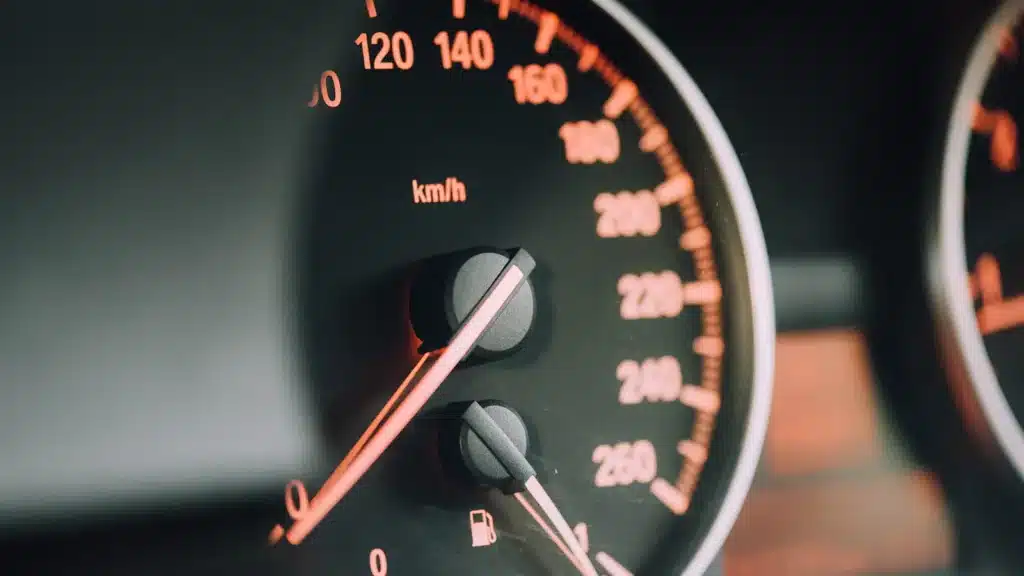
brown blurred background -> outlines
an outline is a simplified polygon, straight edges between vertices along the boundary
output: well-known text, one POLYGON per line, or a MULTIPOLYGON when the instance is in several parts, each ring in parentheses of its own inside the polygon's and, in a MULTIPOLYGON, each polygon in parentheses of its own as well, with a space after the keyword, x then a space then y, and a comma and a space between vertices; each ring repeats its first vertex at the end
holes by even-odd
POLYGON ((915 465, 904 450, 876 396, 874 377, 865 340, 858 331, 844 329, 780 334, 777 341, 775 387, 772 415, 760 468, 744 508, 727 543, 724 556, 725 576, 810 576, 892 574, 942 574, 953 562, 953 533, 940 486, 933 475, 915 465))

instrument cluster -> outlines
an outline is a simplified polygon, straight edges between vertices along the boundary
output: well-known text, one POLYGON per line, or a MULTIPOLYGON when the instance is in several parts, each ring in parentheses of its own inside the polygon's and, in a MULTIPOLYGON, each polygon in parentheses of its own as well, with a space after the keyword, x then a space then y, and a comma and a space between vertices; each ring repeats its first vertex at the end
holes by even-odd
POLYGON ((0 70, 4 70, 0 223, 0 552, 28 572, 52 574, 460 574, 681 575, 1012 574, 1019 571, 1024 501, 1024 399, 1019 345, 1024 335, 1024 243, 1018 118, 1024 113, 1024 1, 937 1, 925 8, 877 0, 821 4, 628 0, 276 0, 250 6, 194 1, 157 3, 94 0, 69 4, 8 2, 0 6, 0 70))

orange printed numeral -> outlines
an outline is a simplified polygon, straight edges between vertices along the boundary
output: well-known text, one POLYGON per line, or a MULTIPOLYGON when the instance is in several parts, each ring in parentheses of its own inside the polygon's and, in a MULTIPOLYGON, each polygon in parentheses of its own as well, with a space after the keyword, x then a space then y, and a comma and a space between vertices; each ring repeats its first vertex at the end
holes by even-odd
POLYGON ((627 274, 619 278, 617 289, 621 297, 620 310, 621 318, 629 320, 677 317, 683 310, 685 298, 682 282, 677 274, 671 271, 665 271, 660 273, 646 272, 639 275, 627 274))
POLYGON ((564 142, 567 160, 573 164, 592 164, 598 161, 605 163, 613 163, 619 158, 621 145, 618 130, 614 123, 606 119, 595 122, 582 121, 578 122, 568 122, 559 129, 559 136, 564 142))
POLYGON ((969 283, 972 299, 976 300, 980 299, 982 305, 991 304, 997 304, 1003 301, 1003 292, 1000 265, 998 261, 993 255, 987 253, 981 255, 976 262, 974 273, 969 275, 969 283))
POLYGON ((360 34, 355 42, 361 49, 365 69, 386 70, 392 69, 396 66, 402 70, 409 70, 414 64, 414 49, 410 35, 403 31, 398 31, 391 35, 381 32, 377 32, 369 36, 365 33, 360 34), (371 53, 371 47, 381 46, 374 57, 371 53))
POLYGON ((679 361, 670 355, 657 358, 648 358, 639 363, 633 360, 626 360, 619 363, 616 371, 616 375, 621 384, 618 397, 621 405, 633 405, 645 402, 655 403, 662 402, 671 402, 679 400, 683 385, 681 367, 679 361))
POLYGON ((633 442, 622 442, 611 445, 601 445, 596 447, 592 455, 592 461, 599 466, 595 474, 595 486, 600 487, 625 486, 635 483, 648 483, 653 480, 657 473, 657 463, 656 452, 652 443, 646 440, 640 440, 633 442))
POLYGON ((328 70, 322 73, 319 84, 314 84, 312 98, 307 104, 308 107, 316 107, 319 103, 321 99, 326 106, 334 109, 340 105, 342 96, 340 81, 337 73, 331 70, 328 70))
POLYGON ((559 64, 550 63, 543 66, 536 64, 532 64, 525 66, 515 66, 510 69, 507 77, 513 83, 515 100, 520 104, 530 103, 536 105, 546 103, 561 104, 566 101, 568 94, 568 83, 565 71, 559 64))
MULTIPOLYGON (((298 480, 291 480, 285 487, 284 499, 287 514, 294 522, 305 516, 308 512, 310 503, 309 502, 308 493, 303 483, 298 480)), ((274 526, 269 536, 269 540, 270 544, 276 544, 285 536, 285 528, 279 524, 274 526)))
MULTIPOLYGON (((287 513, 294 522, 308 514, 310 503, 307 490, 302 482, 298 480, 292 480, 285 486, 285 505, 287 513)), ((381 548, 371 550, 369 557, 369 567, 372 576, 387 576, 388 570, 387 556, 381 548)), ((280 525, 275 525, 268 538, 271 544, 276 544, 284 537, 286 530, 280 525)))
POLYGON ((979 330, 984 336, 1024 325, 1024 296, 1016 296, 1004 298, 1003 285, 999 261, 993 255, 985 253, 979 257, 973 273, 969 277, 969 283, 972 300, 981 300, 976 313, 979 330))
POLYGON ((381 548, 375 548, 370 552, 369 559, 369 567, 372 576, 387 576, 388 570, 388 563, 386 554, 381 548))
POLYGON ((990 136, 990 156, 992 164, 1001 171, 1010 172, 1016 169, 1018 162, 1018 143, 1017 128, 1013 117, 1007 112, 1003 110, 990 111, 976 103, 973 113, 972 126, 974 131, 990 136))
POLYGON ((471 34, 465 31, 457 31, 451 40, 449 34, 443 31, 437 34, 434 39, 434 44, 440 48, 442 65, 445 69, 452 69, 453 63, 460 63, 463 69, 476 68, 482 70, 489 69, 494 63, 494 48, 492 39, 489 33, 483 30, 475 30, 471 34))
POLYGON ((636 192, 622 191, 616 194, 604 192, 595 196, 594 209, 598 216, 596 227, 597 235, 602 238, 633 237, 638 235, 648 237, 656 235, 660 229, 661 219, 661 207, 655 194, 648 190, 641 190, 636 192))

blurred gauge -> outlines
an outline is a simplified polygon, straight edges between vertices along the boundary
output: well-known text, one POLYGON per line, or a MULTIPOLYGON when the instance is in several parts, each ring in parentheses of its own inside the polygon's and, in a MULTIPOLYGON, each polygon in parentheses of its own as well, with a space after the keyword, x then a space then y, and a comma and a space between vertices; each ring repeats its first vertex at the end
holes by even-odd
POLYGON ((1024 117, 1024 62, 1020 61, 1022 0, 1004 3, 981 30, 962 77, 949 123, 930 247, 930 283, 955 378, 963 380, 986 428, 1020 476, 1024 478, 1024 385, 1024 277, 1024 172, 1020 167, 1017 119, 1024 117))

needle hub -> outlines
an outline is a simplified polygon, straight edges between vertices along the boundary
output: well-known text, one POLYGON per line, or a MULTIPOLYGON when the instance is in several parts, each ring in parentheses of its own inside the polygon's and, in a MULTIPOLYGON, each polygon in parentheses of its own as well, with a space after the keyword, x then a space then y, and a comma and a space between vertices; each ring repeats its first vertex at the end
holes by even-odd
MULTIPOLYGON (((509 262, 510 258, 505 251, 489 248, 477 248, 433 257, 424 262, 414 277, 410 299, 410 317, 415 335, 423 342, 418 352, 425 353, 444 347, 509 262)), ((503 358, 516 351, 531 332, 536 311, 535 295, 532 285, 527 278, 501 312, 483 334, 466 360, 467 365, 503 358)))
POLYGON ((523 492, 526 481, 537 474, 525 457, 530 445, 528 428, 522 416, 509 406, 494 399, 453 406, 453 417, 441 440, 442 456, 447 463, 456 466, 460 476, 479 486, 499 489, 508 494, 523 492))

